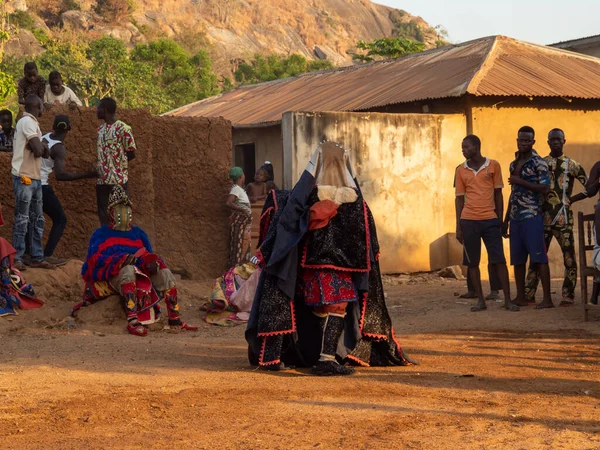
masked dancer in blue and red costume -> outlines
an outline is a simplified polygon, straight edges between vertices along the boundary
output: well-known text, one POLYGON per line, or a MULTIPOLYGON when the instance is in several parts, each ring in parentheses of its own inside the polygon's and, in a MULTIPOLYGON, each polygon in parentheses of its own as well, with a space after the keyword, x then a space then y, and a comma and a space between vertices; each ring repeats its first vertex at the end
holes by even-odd
POLYGON ((291 193, 279 191, 268 197, 261 220, 261 244, 257 255, 263 269, 260 278, 246 332, 250 362, 269 370, 281 370, 289 366, 311 367, 315 375, 348 375, 354 372, 353 365, 368 366, 387 366, 417 364, 404 354, 397 340, 385 302, 378 261, 379 251, 374 219, 354 176, 348 153, 340 144, 324 141, 319 145, 306 169, 291 193))
POLYGON ((154 254, 147 234, 140 228, 132 225, 132 204, 122 186, 116 184, 110 196, 108 208, 110 223, 96 230, 90 240, 87 259, 82 268, 82 276, 85 283, 84 300, 72 309, 73 314, 80 308, 112 295, 120 295, 124 300, 128 324, 127 331, 133 335, 144 336, 148 333, 145 325, 156 321, 160 314, 159 300, 163 299, 167 305, 168 323, 171 328, 193 331, 198 330, 181 321, 180 317, 174 276, 161 258, 154 254))

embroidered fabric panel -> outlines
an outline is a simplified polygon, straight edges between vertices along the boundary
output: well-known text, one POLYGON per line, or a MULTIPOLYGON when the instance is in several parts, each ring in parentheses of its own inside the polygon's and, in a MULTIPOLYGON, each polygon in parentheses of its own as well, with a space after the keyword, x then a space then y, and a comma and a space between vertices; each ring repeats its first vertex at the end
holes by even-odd
POLYGON ((300 286, 305 304, 312 306, 317 306, 357 301, 357 293, 353 283, 351 272, 313 270, 307 269, 302 272, 300 286))
MULTIPOLYGON (((343 204, 339 206, 337 215, 333 217, 325 227, 314 230, 307 233, 303 247, 302 266, 306 268, 344 270, 360 272, 366 272, 370 270, 370 248, 369 223, 366 204, 360 195, 356 202, 343 204)), ((309 200, 309 207, 319 201, 316 188, 314 189, 309 200)))

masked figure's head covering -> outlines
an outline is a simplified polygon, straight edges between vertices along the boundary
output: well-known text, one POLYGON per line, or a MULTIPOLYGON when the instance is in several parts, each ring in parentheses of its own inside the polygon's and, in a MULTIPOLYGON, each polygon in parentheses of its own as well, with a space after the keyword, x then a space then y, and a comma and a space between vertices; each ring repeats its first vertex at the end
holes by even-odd
POLYGON ((109 197, 108 209, 110 222, 109 223, 109 228, 120 231, 127 231, 131 230, 132 216, 132 204, 124 189, 121 185, 115 185, 109 197))
POLYGON ((315 151, 306 169, 315 177, 316 184, 320 186, 328 186, 356 188, 349 152, 340 144, 332 141, 331 141, 322 141, 315 151))

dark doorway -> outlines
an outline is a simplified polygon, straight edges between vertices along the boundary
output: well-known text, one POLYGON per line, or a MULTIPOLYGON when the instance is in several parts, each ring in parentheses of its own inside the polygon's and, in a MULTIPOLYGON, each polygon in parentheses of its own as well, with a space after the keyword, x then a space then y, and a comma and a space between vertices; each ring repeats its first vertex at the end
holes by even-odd
POLYGON ((235 166, 239 166, 243 169, 246 179, 246 183, 250 183, 254 181, 254 176, 256 172, 256 166, 255 143, 249 143, 247 144, 236 145, 234 148, 234 162, 235 166))

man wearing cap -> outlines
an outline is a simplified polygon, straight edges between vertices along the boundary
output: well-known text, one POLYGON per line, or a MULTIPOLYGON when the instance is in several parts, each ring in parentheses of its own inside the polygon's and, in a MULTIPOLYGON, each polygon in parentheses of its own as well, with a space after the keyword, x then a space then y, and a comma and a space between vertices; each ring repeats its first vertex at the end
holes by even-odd
POLYGON ((65 159, 67 151, 64 144, 64 140, 71 129, 70 118, 66 115, 57 115, 54 120, 53 131, 44 135, 41 140, 49 147, 49 157, 41 159, 41 168, 40 172, 41 178, 43 202, 43 211, 52 221, 52 226, 44 251, 45 260, 49 263, 58 266, 66 264, 66 260, 54 257, 53 255, 66 227, 67 219, 60 202, 53 189, 49 184, 49 176, 53 171, 57 181, 71 181, 98 177, 95 165, 91 167, 89 171, 81 173, 73 173, 65 171, 65 159))

